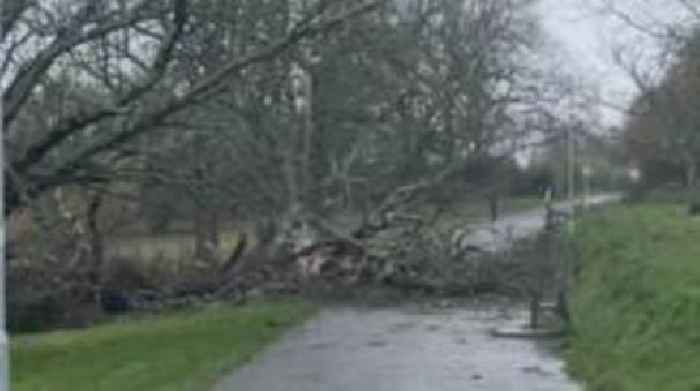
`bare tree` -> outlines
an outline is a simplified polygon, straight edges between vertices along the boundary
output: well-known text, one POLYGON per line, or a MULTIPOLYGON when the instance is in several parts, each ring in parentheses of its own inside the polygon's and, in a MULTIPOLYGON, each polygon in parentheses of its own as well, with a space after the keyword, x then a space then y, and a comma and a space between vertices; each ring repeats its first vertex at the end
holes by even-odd
MULTIPOLYGON (((627 27, 629 37, 642 37, 644 46, 627 41, 620 42, 613 54, 614 61, 629 75, 639 92, 627 111, 628 117, 625 136, 631 158, 642 164, 644 168, 652 170, 654 166, 679 167, 686 185, 692 191, 695 187, 698 165, 698 119, 692 104, 698 91, 698 80, 697 64, 699 60, 697 46, 698 36, 697 27, 700 17, 697 5, 685 0, 664 3, 664 10, 628 7, 609 1, 599 2, 600 11, 610 15, 627 27)), ((654 175, 650 170, 649 175, 654 175)))
MULTIPOLYGON (((168 125, 168 120, 185 109, 220 92, 228 78, 256 64, 272 60, 306 37, 325 32, 342 25, 348 19, 376 8, 382 1, 366 1, 350 7, 331 7, 329 2, 314 8, 307 14, 302 15, 285 35, 262 45, 240 57, 224 60, 192 82, 180 82, 172 79, 173 62, 185 32, 194 28, 189 2, 183 0, 161 1, 84 1, 41 3, 16 0, 8 3, 2 20, 3 70, 3 123, 10 136, 10 142, 17 137, 23 139, 24 145, 13 145, 6 193, 8 214, 23 203, 23 198, 32 199, 50 189, 69 184, 91 183, 108 180, 110 166, 131 156, 130 151, 119 151, 120 147, 148 132, 168 125), (68 69, 72 83, 90 84, 107 93, 103 102, 92 102, 85 96, 82 101, 64 102, 66 111, 58 114, 44 113, 49 119, 47 129, 32 131, 16 125, 31 101, 42 104, 42 91, 61 69, 68 69), (77 138, 82 141, 80 147, 47 164, 54 151, 77 138), (99 49, 100 62, 90 61, 79 67, 81 58, 99 49), (96 131, 101 126, 109 130, 96 131)), ((237 1, 227 6, 238 6, 237 1)))

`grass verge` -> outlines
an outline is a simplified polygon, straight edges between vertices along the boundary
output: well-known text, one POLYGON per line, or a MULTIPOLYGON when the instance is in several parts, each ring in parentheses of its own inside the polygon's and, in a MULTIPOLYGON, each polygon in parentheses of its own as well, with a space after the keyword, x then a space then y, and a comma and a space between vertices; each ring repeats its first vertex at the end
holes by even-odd
POLYGON ((572 372, 584 378, 590 391, 700 391, 700 221, 685 215, 685 206, 654 204, 644 204, 635 206, 619 206, 608 209, 606 213, 584 219, 577 230, 576 241, 581 256, 582 268, 577 281, 572 304, 575 332, 572 338, 570 361, 572 372))
POLYGON ((230 307, 222 304, 202 311, 181 313, 102 326, 87 330, 58 332, 14 338, 12 349, 12 390, 17 391, 103 391, 144 390, 155 391, 206 390, 222 375, 246 362, 264 346, 277 338, 287 328, 298 324, 315 312, 314 306, 298 301, 258 303, 242 307, 230 307))

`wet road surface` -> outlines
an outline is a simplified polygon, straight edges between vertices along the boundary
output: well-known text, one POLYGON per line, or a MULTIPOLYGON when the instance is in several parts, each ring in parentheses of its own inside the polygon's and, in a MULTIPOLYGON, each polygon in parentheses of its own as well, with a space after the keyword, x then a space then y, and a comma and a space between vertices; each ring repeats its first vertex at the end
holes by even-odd
MULTIPOLYGON (((479 309, 469 306, 460 308, 424 311, 415 306, 390 309, 326 309, 314 320, 288 334, 281 342, 271 347, 248 365, 217 384, 215 391, 455 391, 475 390, 496 391, 580 391, 581 387, 565 375, 562 359, 543 341, 493 338, 489 331, 498 327, 521 324, 527 315, 520 309, 479 309)), ((490 251, 505 249, 515 240, 532 235, 543 228, 545 209, 541 208, 505 217, 497 222, 470 226, 463 242, 490 251)), ((618 195, 601 195, 589 198, 589 205, 617 201, 618 195)), ((560 210, 572 210, 572 203, 559 203, 555 207, 560 210)))
MULTIPOLYGON (((477 247, 485 251, 495 252, 507 249, 514 241, 531 236, 544 228, 546 212, 544 206, 527 211, 506 216, 494 222, 477 224, 466 227, 468 233, 461 241, 462 247, 471 246, 477 247)), ((592 196, 586 200, 586 205, 593 206, 617 201, 622 197, 618 194, 611 193, 592 196)), ((556 210, 568 213, 573 211, 574 202, 561 202, 553 204, 556 210)))
POLYGON ((229 378, 225 379, 217 386, 216 391, 453 391, 478 390, 501 391, 579 391, 579 387, 564 374, 562 362, 546 343, 519 339, 503 339, 491 337, 489 330, 522 317, 523 313, 489 309, 482 310, 459 308, 424 311, 415 306, 391 309, 328 309, 323 311, 318 318, 291 332, 280 342, 229 378))

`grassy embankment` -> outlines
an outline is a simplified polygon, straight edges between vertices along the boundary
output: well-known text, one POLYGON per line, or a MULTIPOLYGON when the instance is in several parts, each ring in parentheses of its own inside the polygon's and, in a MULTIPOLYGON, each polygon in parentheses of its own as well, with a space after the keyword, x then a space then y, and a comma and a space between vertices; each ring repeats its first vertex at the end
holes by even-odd
POLYGON ((284 330, 301 322, 316 312, 312 306, 298 301, 258 303, 236 308, 221 305, 200 311, 136 320, 97 327, 88 330, 58 332, 14 338, 12 346, 12 390, 17 391, 102 391, 145 390, 153 391, 206 390, 221 375, 243 364, 264 346, 277 338, 284 330))
POLYGON ((577 231, 577 241, 581 254, 582 269, 576 287, 573 300, 574 329, 570 361, 572 371, 587 381, 589 391, 700 391, 700 219, 687 217, 685 206, 662 204, 644 204, 635 206, 617 206, 609 209, 603 214, 584 219, 577 231))

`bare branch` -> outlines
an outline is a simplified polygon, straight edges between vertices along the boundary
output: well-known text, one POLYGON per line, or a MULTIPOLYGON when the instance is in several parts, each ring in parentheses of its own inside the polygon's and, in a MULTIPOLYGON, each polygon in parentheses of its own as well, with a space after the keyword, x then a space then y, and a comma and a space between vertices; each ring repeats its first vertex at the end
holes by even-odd
POLYGON ((8 47, 4 54, 5 58, 0 66, 0 77, 2 77, 8 70, 15 60, 15 54, 17 50, 25 44, 32 38, 32 32, 28 32, 17 39, 13 40, 12 44, 8 47))
POLYGON ((15 25, 24 13, 31 5, 31 0, 4 0, 1 6, 3 12, 0 12, 0 43, 4 43, 10 32, 14 29, 15 25))
POLYGON ((107 140, 90 147, 69 162, 65 167, 71 167, 96 155, 110 150, 117 146, 126 142, 161 124, 165 119, 200 101, 204 97, 225 87, 222 82, 228 77, 254 64, 271 60, 301 40, 333 29, 350 18, 360 15, 375 9, 385 0, 372 0, 331 18, 319 25, 308 25, 301 28, 294 29, 291 34, 261 50, 238 60, 233 61, 195 85, 183 97, 173 97, 154 112, 146 114, 139 118, 129 130, 120 133, 107 140))
MULTIPOLYGON (((142 21, 154 18, 153 14, 144 12, 149 6, 150 2, 145 0, 137 5, 127 17, 99 25, 85 32, 81 32, 84 23, 87 23, 90 19, 86 17, 76 19, 72 25, 59 31, 54 40, 49 46, 39 52, 32 61, 26 64, 19 70, 3 95, 3 123, 7 128, 12 123, 36 86, 59 57, 81 44, 88 42, 142 21)), ((77 14, 85 15, 92 9, 90 2, 77 14)))
POLYGON ((74 133, 90 125, 110 117, 114 117, 124 112, 123 108, 138 99, 152 89, 164 75, 176 42, 182 34, 187 17, 187 0, 175 0, 174 26, 166 41, 162 45, 152 67, 147 81, 119 99, 114 107, 100 109, 90 113, 78 113, 71 117, 63 120, 41 141, 32 146, 21 160, 14 166, 19 172, 23 172, 32 165, 42 160, 46 154, 74 133))

